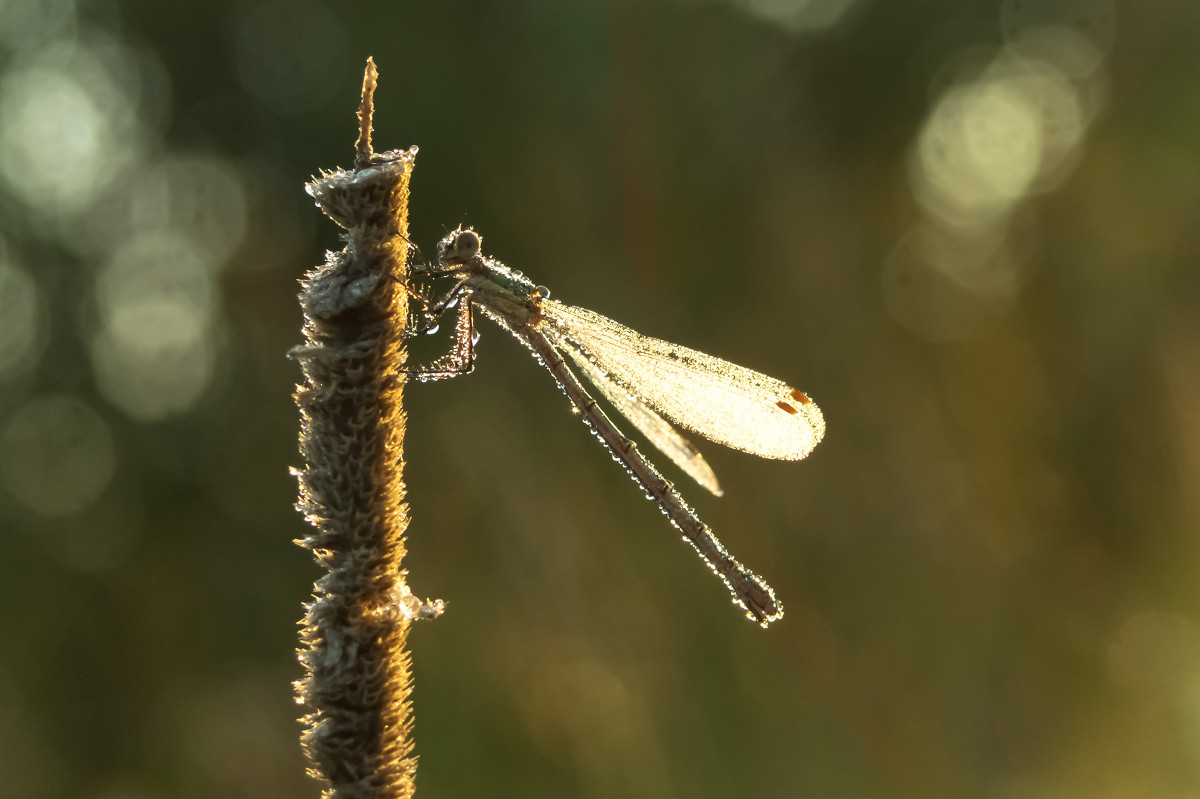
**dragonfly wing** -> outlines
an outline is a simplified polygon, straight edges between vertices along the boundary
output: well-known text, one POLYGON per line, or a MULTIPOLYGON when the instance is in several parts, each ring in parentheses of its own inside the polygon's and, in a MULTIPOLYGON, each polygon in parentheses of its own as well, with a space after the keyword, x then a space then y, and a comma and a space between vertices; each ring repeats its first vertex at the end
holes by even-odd
POLYGON ((721 496, 723 492, 712 469, 694 445, 680 434, 661 416, 634 395, 611 381, 596 365, 567 341, 548 330, 549 336, 556 346, 568 355, 580 371, 618 411, 630 421, 656 447, 699 484, 717 496, 721 496))
POLYGON ((774 378, 691 349, 643 335, 595 312, 547 299, 542 302, 542 314, 554 338, 567 341, 581 352, 572 356, 579 363, 585 359, 602 375, 676 424, 726 446, 768 458, 797 460, 807 456, 824 435, 825 423, 819 408, 803 393, 774 378))

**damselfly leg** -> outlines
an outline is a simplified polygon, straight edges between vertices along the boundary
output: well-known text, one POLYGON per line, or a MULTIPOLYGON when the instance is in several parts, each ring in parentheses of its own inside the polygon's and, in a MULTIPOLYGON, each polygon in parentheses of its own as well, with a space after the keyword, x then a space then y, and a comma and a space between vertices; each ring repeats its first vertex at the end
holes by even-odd
POLYGON ((456 296, 451 299, 451 305, 437 310, 431 311, 427 318, 431 318, 436 323, 429 330, 417 331, 411 335, 434 333, 437 329, 436 320, 452 308, 454 301, 458 303, 452 346, 450 351, 430 363, 403 370, 404 374, 411 375, 421 382, 447 379, 472 372, 474 368, 475 353, 474 346, 478 338, 474 330, 473 316, 469 302, 461 300, 456 296))
MULTIPOLYGON (((441 320, 448 311, 457 309, 454 333, 450 351, 429 363, 403 370, 404 374, 412 375, 421 382, 447 379, 472 372, 474 368, 474 347, 479 335, 474 331, 473 316, 465 278, 460 278, 452 288, 436 301, 432 301, 427 293, 420 293, 410 289, 410 296, 415 297, 420 306, 419 319, 415 325, 410 324, 408 331, 410 337, 435 333, 441 320)), ((414 272, 433 278, 455 277, 463 269, 455 263, 447 263, 445 243, 439 245, 439 259, 435 266, 422 260, 414 272)))

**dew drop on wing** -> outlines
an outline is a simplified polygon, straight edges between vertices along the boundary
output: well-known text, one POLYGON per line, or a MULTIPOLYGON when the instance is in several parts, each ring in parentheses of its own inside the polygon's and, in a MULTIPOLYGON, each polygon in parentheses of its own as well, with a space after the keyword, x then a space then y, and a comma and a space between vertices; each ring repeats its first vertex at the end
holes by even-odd
POLYGON ((480 338, 480 332, 477 330, 473 330, 471 342, 472 346, 476 345, 480 338))
POLYGON ((459 301, 459 297, 455 296, 445 306, 446 310, 451 310, 457 307, 459 301))
POLYGON ((424 331, 426 335, 432 335, 436 334, 440 327, 438 324, 434 324, 429 328, 424 331))

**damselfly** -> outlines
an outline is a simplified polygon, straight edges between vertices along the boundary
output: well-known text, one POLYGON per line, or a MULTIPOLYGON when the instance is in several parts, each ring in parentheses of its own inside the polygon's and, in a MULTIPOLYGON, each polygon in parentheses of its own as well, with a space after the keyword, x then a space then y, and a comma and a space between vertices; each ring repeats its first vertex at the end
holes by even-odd
POLYGON ((478 310, 524 343, 553 376, 586 423, 721 578, 750 618, 764 625, 782 616, 782 609, 768 584, 733 558, 666 479, 610 421, 564 361, 563 353, 606 399, 666 455, 703 486, 719 496, 722 492, 712 471, 697 449, 676 431, 667 420, 724 445, 764 457, 791 460, 803 459, 822 438, 825 427, 821 411, 805 394, 776 379, 714 357, 638 333, 596 313, 549 299, 549 291, 481 252, 481 237, 472 230, 459 228, 441 239, 436 264, 416 264, 414 272, 457 280, 440 299, 420 301, 428 330, 445 312, 458 305, 454 350, 413 374, 420 380, 443 379, 471 372, 474 362, 473 308, 478 310))

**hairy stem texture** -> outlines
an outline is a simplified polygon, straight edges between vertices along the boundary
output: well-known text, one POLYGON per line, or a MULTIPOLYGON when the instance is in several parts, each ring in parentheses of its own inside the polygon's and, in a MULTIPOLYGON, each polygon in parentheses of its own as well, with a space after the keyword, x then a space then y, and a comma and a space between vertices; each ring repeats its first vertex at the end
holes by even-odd
MULTIPOLYGON (((302 742, 311 774, 324 782, 328 799, 379 799, 412 796, 416 759, 411 755, 410 658, 404 645, 414 612, 402 563, 407 516, 402 470, 405 423, 402 399, 404 353, 403 340, 408 305, 406 291, 408 185, 416 150, 369 153, 370 115, 361 113, 362 132, 355 170, 324 174, 306 187, 323 211, 346 230, 346 246, 304 277, 301 295, 305 343, 291 351, 305 376, 295 395, 301 414, 300 449, 306 466, 297 471, 300 487, 298 506, 312 528, 299 542, 329 571, 317 580, 302 625, 300 658, 306 675, 296 683, 297 699, 304 707, 302 742)), ((362 107, 369 110, 374 83, 374 65, 369 62, 362 107)))

